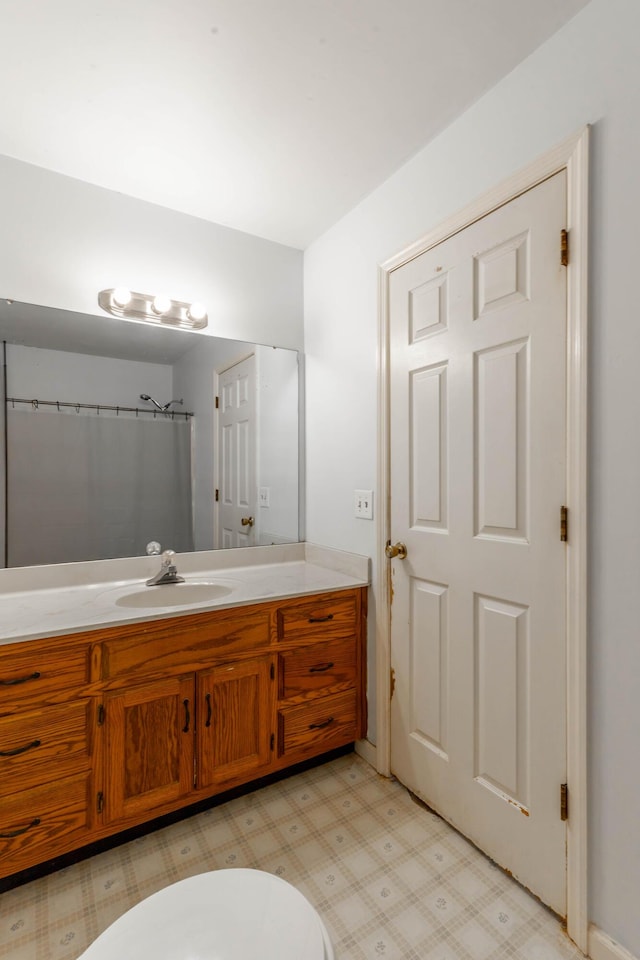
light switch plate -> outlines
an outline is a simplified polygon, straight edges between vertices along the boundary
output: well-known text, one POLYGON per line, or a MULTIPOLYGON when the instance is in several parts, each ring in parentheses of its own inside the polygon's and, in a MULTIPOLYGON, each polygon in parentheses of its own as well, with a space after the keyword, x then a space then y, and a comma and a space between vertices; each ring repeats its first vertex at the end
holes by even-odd
POLYGON ((270 487, 259 487, 259 507, 270 507, 270 487))
POLYGON ((373 520, 373 490, 355 490, 355 517, 358 518, 373 520))

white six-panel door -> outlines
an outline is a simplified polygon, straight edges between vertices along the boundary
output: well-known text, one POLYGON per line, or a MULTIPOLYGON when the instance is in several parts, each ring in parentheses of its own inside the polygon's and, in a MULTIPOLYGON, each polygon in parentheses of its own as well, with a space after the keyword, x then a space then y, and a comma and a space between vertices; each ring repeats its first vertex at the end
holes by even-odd
POLYGON ((566 781, 565 546, 560 539, 560 508, 566 501, 566 269, 560 261, 560 234, 566 223, 566 173, 561 172, 393 272, 390 277, 391 537, 407 544, 408 558, 392 560, 391 655, 396 687, 391 702, 391 772, 561 915, 566 912, 566 837, 559 804, 561 784, 566 781))
POLYGON ((251 355, 221 373, 218 382, 219 395, 218 420, 218 468, 219 486, 217 546, 223 548, 250 546, 256 544, 257 496, 256 461, 256 366, 255 355, 251 355))

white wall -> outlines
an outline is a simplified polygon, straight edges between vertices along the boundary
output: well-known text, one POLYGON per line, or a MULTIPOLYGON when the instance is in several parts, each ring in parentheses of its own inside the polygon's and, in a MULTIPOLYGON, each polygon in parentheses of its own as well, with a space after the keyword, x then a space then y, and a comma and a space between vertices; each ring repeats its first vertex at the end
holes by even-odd
POLYGON ((144 293, 162 292, 176 300, 202 300, 209 309, 209 334, 300 349, 303 341, 302 312, 302 255, 300 251, 132 198, 5 157, 0 157, 0 297, 103 316, 97 304, 98 291, 121 284, 144 293))
POLYGON ((173 373, 171 365, 121 360, 11 344, 7 344, 7 396, 32 399, 151 408, 140 400, 140 393, 147 393, 164 403, 173 397, 173 373))
POLYGON ((258 369, 259 452, 258 467, 259 487, 269 488, 269 506, 258 505, 258 525, 261 544, 297 542, 299 537, 298 524, 298 463, 299 459, 298 440, 299 381, 298 374, 298 355, 290 351, 259 346, 257 351, 258 369))
MULTIPOLYGON (((392 177, 309 248, 305 255, 305 342, 307 381, 307 536, 310 541, 372 555, 378 573, 374 524, 353 518, 353 489, 375 487, 376 421, 377 265, 436 226, 439 222, 584 125, 593 123, 591 180, 590 561, 589 605, 590 919, 640 957, 640 831, 638 827, 640 700, 640 519, 636 501, 640 483, 637 388, 640 330, 637 314, 636 263, 640 217, 640 56, 640 4, 635 0, 594 0, 584 11, 392 177)), ((369 611, 375 618, 375 595, 369 611)), ((370 671, 374 662, 370 640, 370 671)))

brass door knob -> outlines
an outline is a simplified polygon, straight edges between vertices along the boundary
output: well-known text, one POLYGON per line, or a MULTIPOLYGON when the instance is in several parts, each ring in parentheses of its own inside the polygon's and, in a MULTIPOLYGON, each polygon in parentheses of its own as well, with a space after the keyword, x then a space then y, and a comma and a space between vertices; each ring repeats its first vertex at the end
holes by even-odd
POLYGON ((406 558, 407 554, 407 549, 405 544, 401 542, 397 542, 394 546, 388 541, 385 548, 385 556, 390 559, 397 558, 402 560, 406 558))
POLYGON ((242 519, 241 517, 241 522, 242 526, 247 526, 251 527, 253 526, 255 521, 253 517, 243 517, 242 519))

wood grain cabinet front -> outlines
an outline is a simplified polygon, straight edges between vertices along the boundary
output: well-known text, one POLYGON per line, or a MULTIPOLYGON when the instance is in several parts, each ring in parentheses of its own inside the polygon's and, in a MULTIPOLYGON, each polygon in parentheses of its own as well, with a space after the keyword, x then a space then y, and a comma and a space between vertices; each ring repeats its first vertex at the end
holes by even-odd
POLYGON ((303 602, 291 602, 279 610, 277 615, 278 661, 277 753, 279 763, 285 765, 322 753, 366 735, 366 716, 364 686, 364 594, 358 590, 346 593, 312 598, 303 602))
POLYGON ((30 710, 0 719, 0 799, 22 790, 49 782, 54 782, 83 768, 89 769, 89 716, 90 700, 82 699, 71 703, 30 710))
POLYGON ((292 763, 311 755, 317 755, 356 739, 358 735, 356 720, 356 695, 355 690, 329 697, 315 698, 303 703, 281 706, 278 716, 278 751, 280 756, 285 757, 292 763))
POLYGON ((195 720, 194 677, 173 677, 133 686, 108 694, 104 699, 100 720, 104 741, 102 788, 97 799, 98 812, 104 814, 105 823, 133 821, 138 822, 186 799, 192 791, 194 778, 193 749, 195 720))
POLYGON ((90 791, 90 775, 87 771, 72 777, 58 779, 4 798, 0 804, 0 855, 1 875, 6 876, 74 849, 90 841, 90 808, 88 803, 90 791))
POLYGON ((88 646, 67 639, 59 642, 37 641, 0 646, 0 876, 9 875, 89 842, 93 825, 90 801, 92 787, 91 724, 91 700, 86 691, 88 676, 88 646))
POLYGON ((196 782, 199 789, 230 786, 265 775, 271 764, 274 746, 275 669, 273 656, 267 655, 262 657, 219 665, 198 675, 198 714, 196 782))

